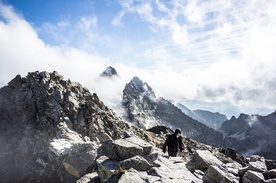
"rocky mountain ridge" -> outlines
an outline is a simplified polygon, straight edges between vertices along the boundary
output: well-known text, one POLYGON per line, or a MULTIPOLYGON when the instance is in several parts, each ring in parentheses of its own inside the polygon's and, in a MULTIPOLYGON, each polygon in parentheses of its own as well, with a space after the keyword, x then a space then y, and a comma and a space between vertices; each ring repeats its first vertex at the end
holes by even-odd
MULTIPOLYGON (((125 119, 140 127, 145 129, 157 125, 163 125, 168 126, 171 128, 181 128, 184 134, 188 137, 207 144, 217 147, 230 147, 245 155, 259 154, 271 159, 276 159, 275 152, 276 143, 274 137, 276 128, 275 125, 276 117, 274 112, 268 116, 250 115, 241 114, 239 118, 232 117, 230 120, 223 122, 221 128, 216 131, 185 114, 183 112, 185 106, 178 107, 174 106, 171 102, 161 97, 157 98, 152 88, 147 83, 142 81, 138 77, 134 77, 125 87, 123 94, 123 99, 122 103, 126 111, 125 119)), ((226 116, 214 114, 209 116, 221 118, 220 124, 226 117, 226 116)), ((199 111, 203 114, 206 114, 206 112, 199 111)), ((187 107, 185 110, 188 111, 187 107)))
POLYGON ((182 104, 178 103, 176 106, 180 109, 187 115, 196 120, 206 125, 211 128, 216 129, 214 130, 219 130, 223 122, 227 121, 228 120, 226 116, 226 115, 218 113, 219 112, 212 112, 204 110, 199 109, 195 110, 192 110, 188 108, 182 104))
POLYGON ((161 97, 157 98, 151 87, 146 83, 141 80, 137 77, 134 77, 125 87, 123 94, 123 99, 122 104, 126 112, 125 118, 129 121, 138 126, 145 129, 152 127, 156 125, 163 125, 167 126, 171 128, 180 128, 187 137, 194 139, 200 142, 212 145, 217 147, 221 147, 225 146, 223 139, 223 134, 213 129, 186 115, 182 111, 167 100, 161 97))
POLYGON ((133 182, 149 183, 158 182, 168 183, 179 182, 231 182, 239 180, 243 182, 254 181, 271 182, 275 180, 276 161, 268 160, 258 156, 253 156, 248 159, 240 155, 232 149, 222 149, 203 144, 184 136, 183 141, 186 149, 176 158, 171 158, 161 152, 160 148, 172 130, 164 126, 155 126, 146 131, 131 125, 119 117, 100 100, 95 93, 91 93, 78 83, 65 80, 56 72, 37 72, 29 72, 26 77, 17 76, 5 86, 0 89, 0 175, 2 183, 17 182, 26 182, 30 183, 37 182, 67 182, 89 183, 104 182, 118 182, 122 183, 133 182))
POLYGON ((241 114, 238 118, 233 117, 229 120, 223 123, 220 129, 226 136, 237 140, 240 142, 237 144, 229 144, 229 147, 235 148, 240 152, 244 154, 260 154, 268 158, 276 159, 276 154, 275 156, 276 148, 276 141, 274 137, 276 130, 276 111, 266 116, 254 115, 241 114))
POLYGON ((97 156, 97 149, 104 141, 113 139, 122 138, 134 134, 140 133, 138 129, 129 125, 122 120, 98 98, 96 94, 92 94, 78 83, 67 80, 63 80, 63 77, 56 72, 31 72, 25 77, 17 76, 5 86, 0 89, 0 163, 1 161, 0 172, 1 182, 71 182, 80 176, 84 175, 91 164, 97 156))

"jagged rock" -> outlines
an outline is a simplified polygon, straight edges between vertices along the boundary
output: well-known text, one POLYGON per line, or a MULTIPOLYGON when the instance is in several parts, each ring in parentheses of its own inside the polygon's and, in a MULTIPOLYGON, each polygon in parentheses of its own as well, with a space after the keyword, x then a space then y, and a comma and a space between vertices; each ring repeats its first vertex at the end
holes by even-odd
POLYGON ((141 178, 138 173, 134 172, 126 172, 123 174, 122 175, 118 181, 118 183, 145 183, 145 181, 141 179, 141 178))
POLYGON ((221 165, 223 168, 224 168, 230 173, 236 176, 239 176, 239 173, 238 172, 241 167, 242 169, 242 165, 238 163, 234 162, 235 163, 229 163, 221 165))
MULTIPOLYGON (((156 182, 172 182, 170 183, 177 182, 193 182, 191 181, 198 182, 203 182, 195 176, 186 168, 184 163, 182 159, 179 157, 170 157, 169 159, 165 157, 161 156, 158 156, 157 160, 156 160, 160 167, 154 167, 149 170, 148 173, 151 176, 156 176, 161 178, 155 179, 156 182)), ((151 178, 150 176, 149 179, 151 178)))
POLYGON ((276 169, 272 169, 274 170, 268 170, 264 172, 263 173, 264 177, 267 179, 272 179, 276 178, 276 169))
POLYGON ((192 158, 193 159, 186 164, 187 168, 192 172, 193 172, 197 169, 202 170, 203 172, 207 171, 208 167, 211 165, 222 165, 223 163, 213 155, 210 151, 202 150, 197 150, 192 158))
POLYGON ((237 177, 227 171, 226 169, 222 170, 222 167, 218 167, 214 165, 210 165, 208 169, 205 173, 203 179, 203 181, 210 183, 214 183, 218 182, 225 183, 231 183, 236 182, 234 183, 239 183, 239 177, 237 177))
POLYGON ((243 156, 237 153, 236 150, 235 150, 231 148, 221 148, 219 151, 229 157, 233 160, 239 163, 243 166, 245 166, 249 163, 248 159, 247 159, 243 156))
POLYGON ((243 175, 242 179, 243 183, 263 183, 265 181, 264 178, 263 174, 261 174, 261 173, 249 170, 250 171, 248 171, 243 175))
POLYGON ((114 141, 109 141, 102 145, 102 146, 99 150, 99 152, 113 159, 118 160, 124 160, 132 157, 138 155, 144 156, 148 155, 152 152, 153 148, 153 146, 147 142, 137 137, 133 136, 128 138, 123 139, 119 139, 114 141))
POLYGON ((96 161, 97 165, 97 172, 100 178, 101 182, 104 182, 110 178, 115 171, 116 170, 118 169, 119 162, 108 158, 109 157, 104 156, 100 156, 96 161))
POLYGON ((141 131, 129 125, 119 118, 113 111, 103 104, 96 94, 92 94, 78 83, 65 80, 55 71, 51 73, 50 72, 29 72, 26 77, 17 76, 6 86, 0 88, 0 160, 1 164, 0 171, 1 182, 74 182, 84 175, 97 155, 97 149, 101 141, 109 139, 113 140, 124 137, 126 129, 130 134, 143 136, 141 131))
POLYGON ((124 169, 125 169, 129 170, 128 169, 132 168, 138 171, 146 171, 150 169, 150 168, 154 166, 150 164, 146 159, 141 156, 134 156, 134 157, 124 160, 119 163, 119 166, 124 169))
POLYGON ((249 170, 251 170, 259 172, 263 172, 267 170, 267 169, 264 157, 259 156, 257 155, 253 155, 255 156, 251 156, 249 162, 249 170))
POLYGON ((163 133, 164 134, 173 133, 173 131, 167 127, 165 126, 161 126, 160 125, 152 127, 146 130, 156 134, 162 134, 163 133))
POLYGON ((239 169, 239 175, 243 176, 243 175, 249 170, 262 173, 266 171, 267 169, 265 159, 263 157, 255 155, 256 156, 251 156, 249 161, 249 165, 245 167, 239 169))
POLYGON ((100 180, 100 179, 97 173, 95 172, 91 173, 85 175, 76 181, 76 183, 101 183, 100 180))
POLYGON ((267 159, 265 160, 266 164, 268 170, 276 169, 276 160, 269 160, 267 159))
POLYGON ((203 171, 199 170, 195 170, 193 174, 198 178, 201 179, 203 179, 203 177, 205 173, 203 171))
POLYGON ((276 179, 268 179, 270 180, 265 180, 265 183, 276 183, 276 179))

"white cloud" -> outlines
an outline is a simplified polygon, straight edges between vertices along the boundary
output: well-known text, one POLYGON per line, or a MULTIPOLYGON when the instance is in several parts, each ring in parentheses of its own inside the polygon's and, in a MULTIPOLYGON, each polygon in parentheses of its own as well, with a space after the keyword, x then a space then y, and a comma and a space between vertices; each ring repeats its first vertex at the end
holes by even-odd
POLYGON ((86 52, 71 47, 61 46, 50 46, 44 43, 38 36, 36 32, 31 25, 15 13, 11 7, 0 4, 0 9, 1 15, 4 21, 0 21, 0 55, 1 65, 0 69, 1 77, 1 83, 7 83, 18 74, 26 76, 28 72, 39 70, 51 71, 56 70, 67 78, 71 78, 71 80, 78 81, 84 84, 89 84, 90 81, 99 74, 101 70, 104 70, 107 65, 108 60, 100 56, 89 54, 86 52))

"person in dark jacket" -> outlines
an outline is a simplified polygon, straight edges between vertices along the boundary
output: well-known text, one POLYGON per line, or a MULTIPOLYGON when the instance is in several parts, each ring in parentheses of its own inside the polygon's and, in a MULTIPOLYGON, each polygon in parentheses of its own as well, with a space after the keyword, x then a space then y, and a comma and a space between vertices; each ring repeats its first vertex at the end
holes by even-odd
POLYGON ((178 150, 179 148, 181 152, 183 149, 183 145, 182 141, 181 132, 179 129, 176 129, 174 133, 174 134, 169 135, 165 142, 163 146, 163 153, 166 153, 167 146, 168 148, 168 152, 169 156, 176 157, 178 150))

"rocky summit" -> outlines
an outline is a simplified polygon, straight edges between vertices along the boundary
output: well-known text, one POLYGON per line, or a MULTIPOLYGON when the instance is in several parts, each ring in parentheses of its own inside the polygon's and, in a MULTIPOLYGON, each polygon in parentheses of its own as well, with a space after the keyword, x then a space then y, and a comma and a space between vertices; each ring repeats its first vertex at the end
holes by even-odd
POLYGON ((61 182, 68 183, 74 182, 81 183, 153 183, 158 182, 162 183, 189 182, 200 183, 207 182, 275 182, 276 162, 272 160, 267 160, 258 155, 247 157, 242 156, 232 149, 221 149, 200 143, 185 136, 183 138, 185 149, 176 157, 169 157, 160 150, 167 136, 173 132, 170 128, 163 126, 155 126, 147 130, 140 129, 123 120, 119 117, 98 98, 96 94, 89 91, 78 83, 67 80, 55 72, 29 72, 26 77, 17 76, 0 90, 0 177, 1 183, 8 183, 12 182, 23 183, 57 183, 61 182))

